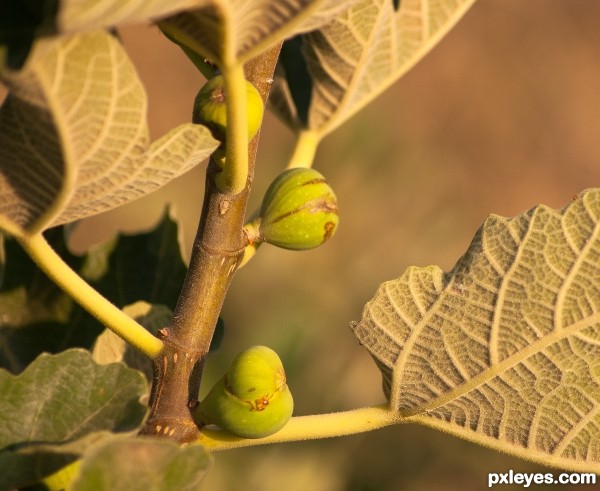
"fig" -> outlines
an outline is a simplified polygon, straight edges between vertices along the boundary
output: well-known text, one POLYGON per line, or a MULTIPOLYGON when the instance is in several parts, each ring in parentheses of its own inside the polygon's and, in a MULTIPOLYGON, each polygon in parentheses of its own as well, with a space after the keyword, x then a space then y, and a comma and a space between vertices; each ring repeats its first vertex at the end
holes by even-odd
POLYGON ((339 223, 337 199, 333 191, 322 174, 312 168, 292 168, 284 171, 272 182, 264 196, 260 211, 259 240, 269 243, 282 248, 294 250, 307 250, 321 245, 333 236, 339 223))
POLYGON ((234 435, 245 438, 261 438, 276 433, 290 420, 293 410, 293 398, 287 385, 284 369, 279 356, 270 348, 263 346, 253 346, 238 354, 234 359, 226 372, 211 389, 207 395, 194 410, 194 417, 201 426, 213 424, 234 435))
MULTIPOLYGON (((227 124, 227 120, 226 97, 224 79, 222 75, 217 75, 207 81, 205 85, 200 89, 195 99, 192 119, 194 123, 205 125, 212 131, 214 137, 221 141, 225 140, 227 124)), ((262 121, 264 106, 260 95, 257 90, 250 82, 246 81, 246 95, 248 130, 248 139, 251 140, 257 133, 262 121)))

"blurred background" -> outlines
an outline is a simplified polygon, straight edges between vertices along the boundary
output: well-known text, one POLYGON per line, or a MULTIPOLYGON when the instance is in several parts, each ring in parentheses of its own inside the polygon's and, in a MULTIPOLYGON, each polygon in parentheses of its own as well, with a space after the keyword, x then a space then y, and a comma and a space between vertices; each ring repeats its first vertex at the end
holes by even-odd
MULTIPOLYGON (((336 411, 384 402, 379 374, 368 353, 357 344, 347 325, 360 317, 362 309, 381 282, 400 276, 407 266, 436 264, 448 271, 465 251, 478 227, 489 213, 512 216, 540 203, 561 208, 583 189, 598 186, 600 179, 600 60, 600 3, 593 0, 487 0, 478 2, 436 48, 392 88, 324 141, 317 155, 315 167, 327 177, 339 197, 341 221, 339 231, 329 243, 313 251, 299 253, 263 246, 255 258, 236 275, 223 311, 226 329, 221 349, 210 357, 202 390, 207 390, 237 352, 252 344, 268 344, 282 355, 299 415, 336 411)), ((544 472, 553 471, 479 447, 426 428, 398 426, 366 434, 330 440, 243 449, 216 454, 214 467, 205 482, 204 490, 418 491, 455 490, 467 491, 487 488, 487 472, 544 472)), ((148 91, 151 135, 156 138, 179 123, 190 121, 193 99, 203 80, 181 52, 152 26, 133 26, 121 30, 122 38, 148 91)), ((185 247, 188 252, 194 236, 203 195, 205 163, 146 199, 82 222, 73 236, 73 248, 79 252, 119 231, 128 233, 152 228, 169 202, 184 226, 185 247)), ((268 184, 284 166, 293 146, 293 134, 270 114, 265 116, 250 212, 257 207, 268 184)), ((550 486, 546 488, 584 491, 592 486, 550 486)), ((501 489, 523 489, 505 485, 501 489)))

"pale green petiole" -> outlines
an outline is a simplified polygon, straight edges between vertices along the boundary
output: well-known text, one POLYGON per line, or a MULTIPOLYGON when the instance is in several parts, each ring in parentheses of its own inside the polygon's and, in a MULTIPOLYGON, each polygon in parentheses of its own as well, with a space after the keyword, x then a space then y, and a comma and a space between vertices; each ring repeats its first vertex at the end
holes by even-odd
POLYGON ((247 439, 234 436, 224 431, 203 428, 198 443, 209 450, 216 451, 256 445, 328 438, 350 435, 374 430, 402 422, 403 418, 389 409, 387 404, 327 414, 293 417, 281 430, 274 434, 263 438, 253 439, 247 439))
POLYGON ((242 191, 246 186, 248 175, 248 135, 246 89, 243 67, 237 62, 225 68, 222 71, 225 83, 227 119, 226 146, 226 154, 225 163, 222 170, 215 179, 219 191, 235 195, 242 191))
POLYGON ((311 168, 315 157, 318 145, 320 141, 320 137, 317 132, 309 130, 302 130, 297 136, 295 147, 288 163, 287 168, 304 167, 311 168))
POLYGON ((41 233, 35 235, 16 237, 20 244, 41 270, 63 290, 93 316, 127 342, 151 358, 155 357, 163 350, 163 343, 138 323, 123 312, 89 285, 85 280, 69 267, 47 242, 41 233))

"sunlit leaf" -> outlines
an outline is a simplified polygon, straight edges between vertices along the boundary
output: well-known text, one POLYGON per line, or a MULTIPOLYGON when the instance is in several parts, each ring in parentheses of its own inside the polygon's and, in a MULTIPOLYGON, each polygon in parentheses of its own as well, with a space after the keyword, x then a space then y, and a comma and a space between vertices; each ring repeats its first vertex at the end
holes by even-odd
POLYGON ((291 126, 302 126, 322 136, 328 134, 379 95, 421 59, 454 25, 476 0, 403 0, 397 11, 392 0, 362 0, 319 29, 302 36, 304 57, 296 56, 295 62, 300 69, 306 63, 312 77, 312 94, 309 101, 310 106, 297 106, 298 101, 292 97, 295 70, 290 59, 282 74, 288 80, 274 85, 273 102, 279 113, 291 126), (308 112, 307 122, 302 121, 302 114, 308 112))
POLYGON ((5 71, 0 75, 11 91, 0 111, 0 226, 14 234, 26 234, 102 212, 148 194, 199 163, 208 156, 217 145, 207 129, 199 125, 185 124, 175 128, 153 143, 149 142, 146 114, 146 95, 132 65, 117 39, 104 32, 94 32, 85 35, 39 40, 26 66, 19 72, 5 71))
POLYGON ((57 27, 59 33, 69 33, 92 30, 98 28, 110 28, 125 24, 141 23, 185 9, 198 7, 207 4, 210 0, 60 0, 60 10, 57 17, 57 27))
MULTIPOLYGON (((123 362, 128 366, 144 373, 149 383, 153 380, 153 373, 151 360, 146 356, 131 346, 109 329, 105 329, 97 339, 93 347, 92 354, 95 361, 102 364, 119 362, 123 362)), ((167 306, 156 304, 152 305, 144 301, 140 301, 124 307, 123 311, 155 335, 159 329, 164 328, 171 324, 172 312, 167 306)), ((219 317, 210 346, 210 351, 218 350, 224 334, 224 321, 219 317)))
POLYGON ((443 273, 438 267, 410 268, 398 279, 383 284, 372 301, 365 308, 362 320, 353 326, 354 333, 371 354, 383 375, 384 390, 393 410, 403 416, 473 441, 525 458, 566 468, 600 470, 600 188, 585 192, 561 211, 541 205, 512 219, 491 215, 477 233, 467 252, 449 273, 443 273))
POLYGON ((297 33, 314 29, 347 9, 357 0, 334 1, 336 0, 256 0, 250 2, 245 0, 212 0, 204 7, 178 14, 163 20, 158 24, 165 33, 180 44, 204 56, 218 64, 229 63, 235 60, 243 62, 278 42, 297 33))
MULTIPOLYGON (((109 329, 105 329, 95 342, 92 352, 93 359, 100 364, 123 362, 128 366, 143 372, 149 382, 153 381, 153 373, 151 360, 126 342, 109 329)), ((144 301, 140 301, 122 308, 124 312, 154 334, 160 329, 170 325, 172 311, 164 305, 152 305, 144 301)))
POLYGON ((46 0, 26 1, 22 0, 3 0, 0 4, 0 44, 18 41, 24 42, 36 37, 60 34, 70 34, 82 31, 89 31, 100 28, 113 28, 120 25, 146 22, 151 19, 175 13, 186 8, 197 8, 209 2, 207 0, 46 0))

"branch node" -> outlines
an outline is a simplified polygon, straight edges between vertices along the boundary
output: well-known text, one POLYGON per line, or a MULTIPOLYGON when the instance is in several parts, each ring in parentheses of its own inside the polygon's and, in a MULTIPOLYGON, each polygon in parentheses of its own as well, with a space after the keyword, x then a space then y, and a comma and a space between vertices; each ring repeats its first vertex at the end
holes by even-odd
POLYGON ((219 204, 219 211, 220 215, 224 215, 228 210, 230 205, 230 201, 227 199, 223 199, 219 204))

